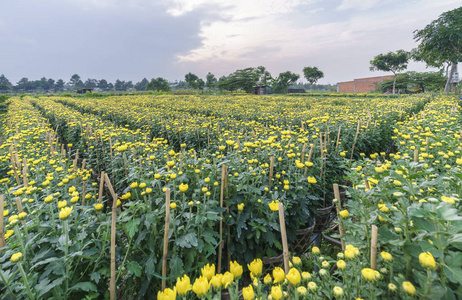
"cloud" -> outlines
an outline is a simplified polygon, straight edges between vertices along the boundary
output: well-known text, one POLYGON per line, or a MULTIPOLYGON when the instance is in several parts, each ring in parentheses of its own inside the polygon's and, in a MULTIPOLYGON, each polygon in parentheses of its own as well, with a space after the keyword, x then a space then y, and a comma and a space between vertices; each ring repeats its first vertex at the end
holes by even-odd
POLYGON ((382 1, 376 0, 342 0, 342 3, 336 8, 339 10, 346 10, 350 9, 361 10, 367 10, 377 5, 377 4, 382 1))

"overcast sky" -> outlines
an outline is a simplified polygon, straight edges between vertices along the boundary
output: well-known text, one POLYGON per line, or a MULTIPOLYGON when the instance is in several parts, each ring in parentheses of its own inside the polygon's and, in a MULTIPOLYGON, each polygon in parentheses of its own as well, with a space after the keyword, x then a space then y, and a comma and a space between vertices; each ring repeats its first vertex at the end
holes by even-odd
MULTIPOLYGON (((210 71, 218 77, 229 74, 238 69, 264 65, 274 77, 286 70, 301 74, 304 66, 316 66, 324 72, 325 76, 319 83, 335 83, 361 77, 378 76, 386 73, 369 71, 369 61, 376 55, 400 49, 409 50, 417 46, 413 39, 413 31, 422 28, 444 12, 461 6, 461 0, 219 0, 13 0, 0 0, 0 74, 4 74, 14 84, 23 77, 35 80, 44 77, 68 81, 74 72, 79 74, 84 81, 88 78, 105 79, 113 82, 117 79, 139 81, 143 78, 163 77, 171 81, 184 79, 184 74, 191 72, 203 78, 210 71)), ((425 64, 410 63, 408 70, 425 71, 425 64)))

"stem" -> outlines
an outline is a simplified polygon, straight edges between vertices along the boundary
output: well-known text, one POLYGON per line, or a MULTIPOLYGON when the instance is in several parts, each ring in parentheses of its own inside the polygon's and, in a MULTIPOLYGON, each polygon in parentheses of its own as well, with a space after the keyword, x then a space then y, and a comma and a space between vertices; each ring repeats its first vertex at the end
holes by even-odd
POLYGON ((18 221, 14 226, 14 231, 18 233, 18 234, 16 235, 18 239, 24 258, 25 261, 27 256, 25 245, 23 240, 22 239, 20 232, 21 232, 18 225, 18 221))
MULTIPOLYGON (((130 251, 130 249, 133 238, 131 238, 129 242, 128 248, 125 255, 121 265, 120 270, 123 270, 123 267, 127 258, 128 254, 130 251)), ((116 282, 117 282, 121 274, 119 271, 118 277, 117 275, 116 282)))
POLYGON ((4 283, 10 295, 13 296, 15 295, 11 289, 11 284, 10 286, 9 281, 6 280, 3 275, 3 272, 0 271, 0 278, 4 283))
POLYGON ((56 235, 56 227, 55 220, 53 214, 53 210, 51 202, 48 206, 50 211, 50 216, 52 220, 53 226, 53 231, 56 235))
POLYGON ((18 264, 18 267, 20 271, 23 278, 24 283, 26 287, 29 297, 29 299, 35 299, 30 288, 26 274, 22 266, 22 264, 20 261, 18 264))
POLYGON ((69 248, 69 235, 68 231, 69 231, 68 221, 67 219, 63 221, 63 229, 65 236, 65 266, 66 264, 65 272, 65 294, 67 295, 68 290, 69 286, 69 264, 68 260, 69 248))

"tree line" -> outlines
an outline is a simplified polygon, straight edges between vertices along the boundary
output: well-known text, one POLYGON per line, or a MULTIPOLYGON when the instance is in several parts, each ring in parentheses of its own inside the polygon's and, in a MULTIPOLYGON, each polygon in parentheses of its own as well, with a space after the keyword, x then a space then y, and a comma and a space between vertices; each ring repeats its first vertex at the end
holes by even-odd
POLYGON ((370 71, 378 71, 376 70, 391 72, 395 75, 392 86, 393 93, 395 93, 398 76, 398 72, 405 70, 410 59, 426 63, 427 67, 432 67, 441 68, 440 72, 416 74, 404 74, 401 78, 402 81, 411 80, 422 83, 424 78, 428 78, 432 84, 439 80, 445 71, 445 92, 453 91, 457 91, 458 78, 457 67, 458 63, 462 61, 462 7, 457 8, 442 14, 423 29, 414 31, 414 40, 420 43, 418 46, 410 51, 399 50, 377 55, 370 62, 370 71))
MULTIPOLYGON (((78 74, 73 74, 67 83, 61 79, 57 80, 43 77, 39 80, 30 80, 27 78, 22 78, 14 85, 8 80, 4 74, 0 75, 0 91, 7 92, 54 92, 73 91, 83 89, 95 89, 99 91, 127 91, 131 90, 142 91, 150 90, 155 91, 164 91, 168 92, 172 89, 188 89, 201 90, 205 89, 214 90, 223 90, 230 91, 243 90, 247 92, 252 92, 255 86, 266 86, 270 87, 274 93, 286 93, 290 85, 294 85, 300 77, 299 75, 288 71, 280 73, 277 77, 272 77, 265 67, 261 66, 255 68, 251 67, 233 72, 227 76, 223 76, 218 79, 210 71, 206 76, 205 80, 190 72, 186 74, 183 81, 179 81, 171 82, 161 77, 154 78, 149 81, 145 78, 135 84, 131 81, 125 81, 117 79, 113 84, 104 79, 98 80, 89 78, 84 82, 78 74)), ((307 67, 303 69, 305 78, 309 81, 312 88, 319 78, 324 77, 324 73, 315 67, 307 67)))

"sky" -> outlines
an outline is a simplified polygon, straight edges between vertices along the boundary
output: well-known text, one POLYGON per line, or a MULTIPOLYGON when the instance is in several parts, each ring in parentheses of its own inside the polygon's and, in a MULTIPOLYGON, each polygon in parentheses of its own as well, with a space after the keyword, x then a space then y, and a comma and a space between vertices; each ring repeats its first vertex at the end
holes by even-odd
MULTIPOLYGON (((77 72, 84 82, 87 78, 104 79, 113 82, 117 79, 136 82, 144 78, 163 77, 170 81, 183 80, 186 73, 191 72, 203 78, 210 72, 218 78, 240 69, 263 65, 275 78, 280 72, 289 71, 302 75, 304 66, 317 66, 326 76, 317 83, 332 84, 357 78, 385 75, 389 73, 369 71, 370 62, 376 55, 402 49, 409 51, 418 45, 413 39, 413 31, 424 27, 444 12, 460 7, 460 0, 211 0, 0 0, 0 71, 14 84, 24 77, 34 81, 43 77, 67 81, 77 72)), ((412 71, 432 71, 422 63, 411 62, 407 69, 412 71)), ((300 81, 307 82, 301 75, 300 81)))

